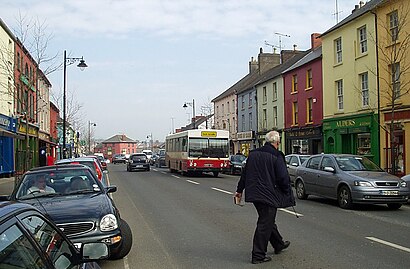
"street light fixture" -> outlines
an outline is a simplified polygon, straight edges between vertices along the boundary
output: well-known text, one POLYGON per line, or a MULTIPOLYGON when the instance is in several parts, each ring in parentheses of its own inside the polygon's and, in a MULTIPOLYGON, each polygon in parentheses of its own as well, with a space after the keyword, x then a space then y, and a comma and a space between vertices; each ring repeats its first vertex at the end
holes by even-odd
POLYGON ((193 125, 192 129, 196 129, 196 122, 195 118, 196 120, 195 111, 195 101, 193 98, 192 102, 185 102, 183 106, 184 110, 185 109, 189 106, 188 105, 192 106, 193 110, 192 125, 193 125))
POLYGON ((66 158, 66 67, 78 61, 80 61, 81 62, 77 65, 78 66, 82 72, 87 66, 83 58, 84 57, 78 58, 67 57, 66 52, 66 50, 64 50, 64 66, 63 73, 64 71, 63 82, 63 141, 62 154, 63 158, 66 158))
POLYGON ((88 153, 91 154, 91 127, 94 126, 94 127, 98 125, 97 124, 89 121, 88 124, 89 129, 88 132, 89 132, 88 135, 88 153))

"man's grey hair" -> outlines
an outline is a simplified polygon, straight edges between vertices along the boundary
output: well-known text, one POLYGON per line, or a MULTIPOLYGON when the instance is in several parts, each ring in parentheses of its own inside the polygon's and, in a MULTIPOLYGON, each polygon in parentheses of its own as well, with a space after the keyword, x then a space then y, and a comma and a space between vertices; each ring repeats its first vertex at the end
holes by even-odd
POLYGON ((269 143, 281 142, 280 141, 280 134, 276 131, 272 131, 268 132, 265 136, 265 141, 269 143))

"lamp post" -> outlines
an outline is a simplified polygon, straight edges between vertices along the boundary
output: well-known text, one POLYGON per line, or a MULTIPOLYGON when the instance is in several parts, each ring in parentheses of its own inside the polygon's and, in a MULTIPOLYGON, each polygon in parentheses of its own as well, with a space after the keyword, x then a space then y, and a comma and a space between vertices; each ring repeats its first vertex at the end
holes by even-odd
POLYGON ((196 126, 195 117, 196 119, 195 112, 195 101, 193 98, 192 102, 185 102, 183 106, 184 109, 185 107, 185 110, 188 106, 188 105, 192 106, 193 110, 192 125, 193 125, 192 129, 196 129, 196 128, 195 124, 196 126))
POLYGON ((80 63, 76 66, 79 67, 81 71, 82 70, 87 67, 83 58, 84 57, 78 58, 67 57, 66 52, 66 50, 64 50, 64 58, 63 79, 63 145, 62 152, 63 158, 66 158, 66 67, 76 62, 76 61, 80 61, 80 63))
POLYGON ((152 152, 153 150, 153 138, 152 133, 148 135, 147 134, 147 139, 150 138, 150 146, 152 152))
POLYGON ((89 121, 88 124, 88 133, 89 131, 88 136, 88 153, 91 154, 91 128, 92 126, 96 126, 96 123, 93 123, 89 121))

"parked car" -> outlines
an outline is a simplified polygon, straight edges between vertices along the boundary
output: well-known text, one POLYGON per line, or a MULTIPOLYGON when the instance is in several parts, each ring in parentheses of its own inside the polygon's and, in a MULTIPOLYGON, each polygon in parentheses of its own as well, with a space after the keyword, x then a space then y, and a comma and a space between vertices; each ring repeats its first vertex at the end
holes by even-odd
POLYGON ((150 165, 153 166, 155 165, 156 161, 159 156, 158 154, 153 154, 151 158, 149 160, 150 165))
POLYGON ((107 246, 103 242, 84 243, 78 250, 62 231, 50 220, 36 208, 28 204, 4 201, 0 203, 0 268, 45 268, 49 269, 64 268, 82 268, 87 269, 92 268, 96 269, 101 268, 94 261, 107 258, 109 253, 107 246))
POLYGON ((108 184, 106 174, 100 164, 100 163, 96 157, 97 156, 86 156, 88 157, 83 157, 68 159, 63 159, 56 161, 55 165, 68 164, 80 164, 85 165, 91 169, 97 177, 103 184, 105 186, 108 184))
POLYGON ((117 186, 103 186, 90 168, 79 164, 67 164, 61 165, 50 166, 34 168, 25 173, 14 189, 9 200, 30 204, 35 206, 49 216, 79 249, 84 243, 103 242, 109 247, 109 259, 120 259, 126 256, 130 251, 132 244, 132 232, 126 221, 121 218, 119 209, 115 205, 109 194, 117 190, 117 186))
POLYGON ((344 154, 321 154, 312 156, 297 168, 297 175, 295 183, 297 198, 306 200, 309 195, 316 195, 337 200, 340 207, 346 209, 352 208, 355 203, 378 204, 387 204, 390 209, 399 209, 405 203, 407 203, 410 192, 410 187, 405 181, 384 171, 369 159, 363 156, 344 154))
POLYGON ((147 157, 144 153, 134 153, 136 154, 131 154, 129 160, 127 164, 127 171, 132 172, 130 171, 137 170, 143 170, 150 171, 150 165, 149 161, 147 157))
POLYGON ((114 164, 123 163, 125 164, 126 163, 126 159, 125 155, 121 154, 115 154, 112 159, 112 163, 114 164))
POLYGON ((233 175, 236 174, 241 174, 242 172, 242 164, 243 162, 246 158, 246 156, 239 154, 235 154, 237 155, 230 155, 229 158, 229 164, 230 168, 229 169, 229 173, 233 175))
POLYGON ((296 171, 298 166, 299 166, 311 156, 309 155, 294 154, 290 154, 285 156, 285 160, 287 165, 287 168, 290 178, 291 183, 293 186, 296 178, 296 171))

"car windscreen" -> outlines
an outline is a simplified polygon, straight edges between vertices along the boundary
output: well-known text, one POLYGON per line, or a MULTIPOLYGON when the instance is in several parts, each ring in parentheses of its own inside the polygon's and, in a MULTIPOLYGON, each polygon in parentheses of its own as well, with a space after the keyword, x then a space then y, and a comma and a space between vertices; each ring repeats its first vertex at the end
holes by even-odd
POLYGON ((239 162, 241 163, 247 158, 243 155, 234 155, 231 157, 231 161, 234 162, 239 162))
POLYGON ((383 170, 370 160, 369 159, 365 157, 349 156, 337 156, 339 157, 335 157, 337 163, 340 169, 346 171, 375 171, 379 172, 383 170))
POLYGON ((132 158, 133 161, 144 161, 148 158, 144 155, 133 155, 132 158))

